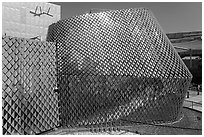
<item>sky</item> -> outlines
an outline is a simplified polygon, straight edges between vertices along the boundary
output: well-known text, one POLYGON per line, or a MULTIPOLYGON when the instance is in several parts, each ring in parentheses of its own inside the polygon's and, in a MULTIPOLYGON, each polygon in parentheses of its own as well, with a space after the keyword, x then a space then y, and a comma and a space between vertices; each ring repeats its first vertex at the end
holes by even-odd
POLYGON ((119 9, 138 8, 143 7, 147 8, 151 10, 161 26, 165 33, 178 32, 199 31, 203 30, 202 29, 202 3, 200 2, 50 2, 61 6, 61 19, 63 19, 82 14, 86 13, 90 11, 90 9, 111 9, 109 10, 119 9))

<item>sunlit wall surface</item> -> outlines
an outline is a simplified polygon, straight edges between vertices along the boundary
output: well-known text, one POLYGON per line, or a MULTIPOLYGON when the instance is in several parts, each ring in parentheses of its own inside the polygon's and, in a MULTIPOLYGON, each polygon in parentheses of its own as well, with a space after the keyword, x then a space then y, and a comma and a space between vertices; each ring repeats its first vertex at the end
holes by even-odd
POLYGON ((132 9, 109 11, 82 15, 59 21, 54 25, 50 31, 48 41, 56 41, 58 44, 57 49, 58 81, 60 105, 60 117, 62 125, 80 125, 95 124, 114 121, 126 117, 132 117, 135 121, 149 123, 160 123, 171 122, 177 120, 181 109, 186 92, 192 77, 189 71, 162 30, 157 21, 149 10, 142 8, 137 9, 132 9))
POLYGON ((46 38, 48 27, 51 24, 60 20, 61 11, 61 7, 58 5, 42 2, 3 2, 2 5, 2 34, 4 35, 16 37, 29 38, 35 38, 39 40, 45 40, 46 38))
POLYGON ((38 134, 56 127, 59 121, 58 104, 58 99, 57 94, 53 90, 56 86, 56 80, 57 82, 56 73, 56 57, 55 53, 56 49, 55 43, 51 43, 21 38, 7 36, 2 38, 2 134, 10 135, 23 134, 38 134))

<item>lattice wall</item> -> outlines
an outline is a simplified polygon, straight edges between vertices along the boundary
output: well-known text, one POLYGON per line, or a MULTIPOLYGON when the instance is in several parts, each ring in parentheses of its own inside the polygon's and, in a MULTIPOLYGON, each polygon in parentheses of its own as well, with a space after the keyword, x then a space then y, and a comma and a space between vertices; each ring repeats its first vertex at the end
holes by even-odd
POLYGON ((129 117, 134 116, 135 121, 147 123, 162 123, 176 121, 179 115, 187 89, 191 80, 192 76, 187 68, 173 47, 169 40, 163 32, 157 21, 149 10, 142 8, 138 9, 131 9, 111 11, 90 14, 86 14, 59 21, 52 28, 49 34, 49 41, 56 41, 58 44, 57 48, 58 60, 58 73, 60 108, 60 117, 62 126, 72 126, 96 124, 104 123, 114 121, 124 117, 129 117))
POLYGON ((2 73, 3 71, 2 84, 3 87, 2 92, 2 112, 2 124, 3 134, 33 134, 48 130, 57 126, 59 121, 58 102, 57 95, 53 91, 56 86, 56 48, 54 43, 34 41, 26 39, 22 39, 13 37, 2 37, 2 73))

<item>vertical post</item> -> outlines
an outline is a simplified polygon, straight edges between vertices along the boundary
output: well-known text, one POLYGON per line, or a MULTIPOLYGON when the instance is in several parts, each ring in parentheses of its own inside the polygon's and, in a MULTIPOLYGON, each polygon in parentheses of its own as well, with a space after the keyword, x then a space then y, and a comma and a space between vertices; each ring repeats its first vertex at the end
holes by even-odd
POLYGON ((187 98, 189 98, 189 91, 187 91, 187 98))
POLYGON ((199 95, 200 87, 200 85, 198 85, 197 88, 197 95, 199 95))

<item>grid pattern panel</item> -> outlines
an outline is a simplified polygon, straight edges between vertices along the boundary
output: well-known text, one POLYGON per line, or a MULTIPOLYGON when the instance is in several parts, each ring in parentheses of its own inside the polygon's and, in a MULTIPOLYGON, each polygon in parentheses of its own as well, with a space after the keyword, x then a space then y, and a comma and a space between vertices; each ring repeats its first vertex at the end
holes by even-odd
POLYGON ((171 122, 178 119, 186 92, 192 77, 189 71, 162 30, 157 21, 149 10, 142 8, 137 9, 132 9, 109 11, 97 13, 80 15, 65 20, 61 20, 57 22, 50 32, 50 41, 55 41, 58 43, 57 50, 58 76, 60 100, 60 114, 61 124, 65 126, 75 126, 105 123, 121 119, 121 118, 134 116, 135 121, 147 123, 158 123, 171 122))
POLYGON ((25 39, 10 37, 2 37, 2 48, 3 52, 2 56, 3 88, 2 101, 3 99, 2 107, 3 111, 2 122, 3 134, 32 134, 39 133, 46 130, 53 128, 57 126, 59 121, 58 102, 57 95, 53 91, 56 85, 56 61, 55 56, 56 48, 54 43, 42 42, 37 41, 33 41, 25 39))

